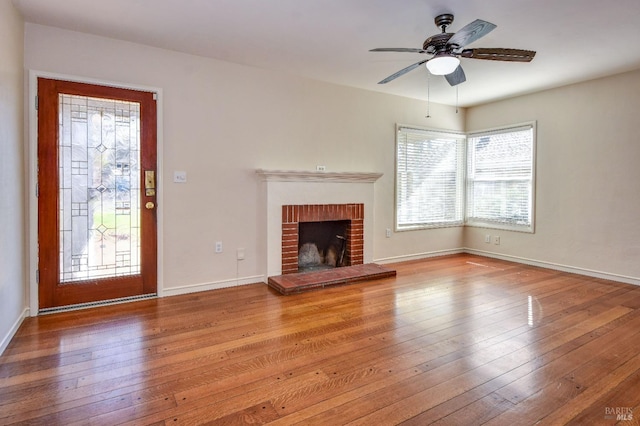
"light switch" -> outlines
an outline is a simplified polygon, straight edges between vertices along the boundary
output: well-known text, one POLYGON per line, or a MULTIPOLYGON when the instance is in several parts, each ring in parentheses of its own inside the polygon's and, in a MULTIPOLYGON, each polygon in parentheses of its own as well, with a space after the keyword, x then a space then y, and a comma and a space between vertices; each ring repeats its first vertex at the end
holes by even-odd
POLYGON ((185 171, 174 171, 174 183, 186 183, 187 181, 187 172, 185 171))

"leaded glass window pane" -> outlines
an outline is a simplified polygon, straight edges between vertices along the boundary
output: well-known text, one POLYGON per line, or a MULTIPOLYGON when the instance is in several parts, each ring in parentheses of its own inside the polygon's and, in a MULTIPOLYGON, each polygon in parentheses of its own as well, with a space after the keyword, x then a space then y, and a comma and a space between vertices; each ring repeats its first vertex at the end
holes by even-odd
POLYGON ((60 246, 60 283, 92 279, 132 275, 140 273, 140 156, 140 104, 131 102, 62 94, 59 99, 59 192, 60 246))

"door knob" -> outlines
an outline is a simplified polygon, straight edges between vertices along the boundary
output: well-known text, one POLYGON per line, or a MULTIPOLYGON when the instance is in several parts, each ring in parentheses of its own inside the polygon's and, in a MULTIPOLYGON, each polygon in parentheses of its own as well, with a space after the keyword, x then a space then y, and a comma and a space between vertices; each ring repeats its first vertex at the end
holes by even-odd
POLYGON ((148 209, 153 209, 155 206, 156 205, 152 202, 150 201, 146 203, 145 206, 148 209))

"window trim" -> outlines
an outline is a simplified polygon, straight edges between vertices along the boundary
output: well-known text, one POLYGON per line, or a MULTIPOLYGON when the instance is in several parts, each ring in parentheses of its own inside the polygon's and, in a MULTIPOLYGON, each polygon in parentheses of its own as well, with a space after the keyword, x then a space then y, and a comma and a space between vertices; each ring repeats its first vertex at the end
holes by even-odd
POLYGON ((394 151, 394 231, 399 232, 442 228, 449 227, 467 227, 494 229, 528 233, 535 233, 536 209, 537 131, 537 122, 533 120, 516 124, 501 126, 470 132, 460 132, 449 130, 427 128, 415 125, 396 124, 394 151), (457 139, 463 139, 464 150, 463 154, 462 187, 462 205, 463 217, 461 222, 442 222, 434 224, 419 224, 403 226, 399 226, 398 219, 398 142, 399 131, 404 128, 442 137, 449 137, 457 139), (520 130, 529 127, 532 131, 531 213, 531 222, 529 226, 515 225, 486 221, 477 221, 469 220, 467 207, 468 203, 468 190, 469 182, 467 174, 469 154, 468 138, 520 130))
POLYGON ((454 227, 461 227, 465 225, 465 219, 466 205, 465 201, 466 195, 466 157, 467 153, 466 144, 466 134, 462 132, 458 132, 450 130, 427 128, 421 126, 400 124, 398 123, 396 127, 394 149, 394 231, 399 232, 454 227), (458 141, 462 139, 462 168, 462 175, 459 180, 461 195, 461 203, 460 208, 462 213, 459 221, 428 223, 418 223, 402 226, 399 225, 398 218, 398 174, 399 170, 398 145, 399 141, 398 136, 401 129, 407 129, 441 138, 452 138, 458 141))
MULTIPOLYGON (((497 127, 470 132, 466 132, 467 140, 466 142, 467 146, 467 170, 468 166, 470 145, 468 140, 472 137, 478 137, 513 132, 530 128, 532 132, 532 145, 531 149, 532 153, 531 172, 531 198, 530 225, 517 225, 499 222, 476 220, 468 218, 468 194, 465 192, 465 222, 465 226, 480 228, 505 230, 517 232, 530 233, 535 233, 536 178, 537 142, 537 121, 532 121, 497 127)), ((469 176, 465 170, 465 190, 468 191, 469 187, 469 176)))

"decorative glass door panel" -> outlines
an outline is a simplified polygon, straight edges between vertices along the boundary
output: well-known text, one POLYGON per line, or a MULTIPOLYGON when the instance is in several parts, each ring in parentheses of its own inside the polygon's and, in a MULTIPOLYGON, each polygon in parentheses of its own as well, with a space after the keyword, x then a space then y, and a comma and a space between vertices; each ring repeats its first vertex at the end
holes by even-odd
POLYGON ((140 175, 140 107, 139 103, 60 94, 59 99, 60 127, 59 134, 60 190, 60 282, 71 282, 93 278, 113 277, 140 273, 140 216, 138 212, 141 200, 139 179, 134 178, 140 175))
POLYGON ((145 181, 144 176, 155 177, 156 159, 156 107, 153 93, 48 79, 38 79, 38 177, 39 296, 41 309, 152 293, 156 292, 157 246, 155 202, 155 179, 145 181))

